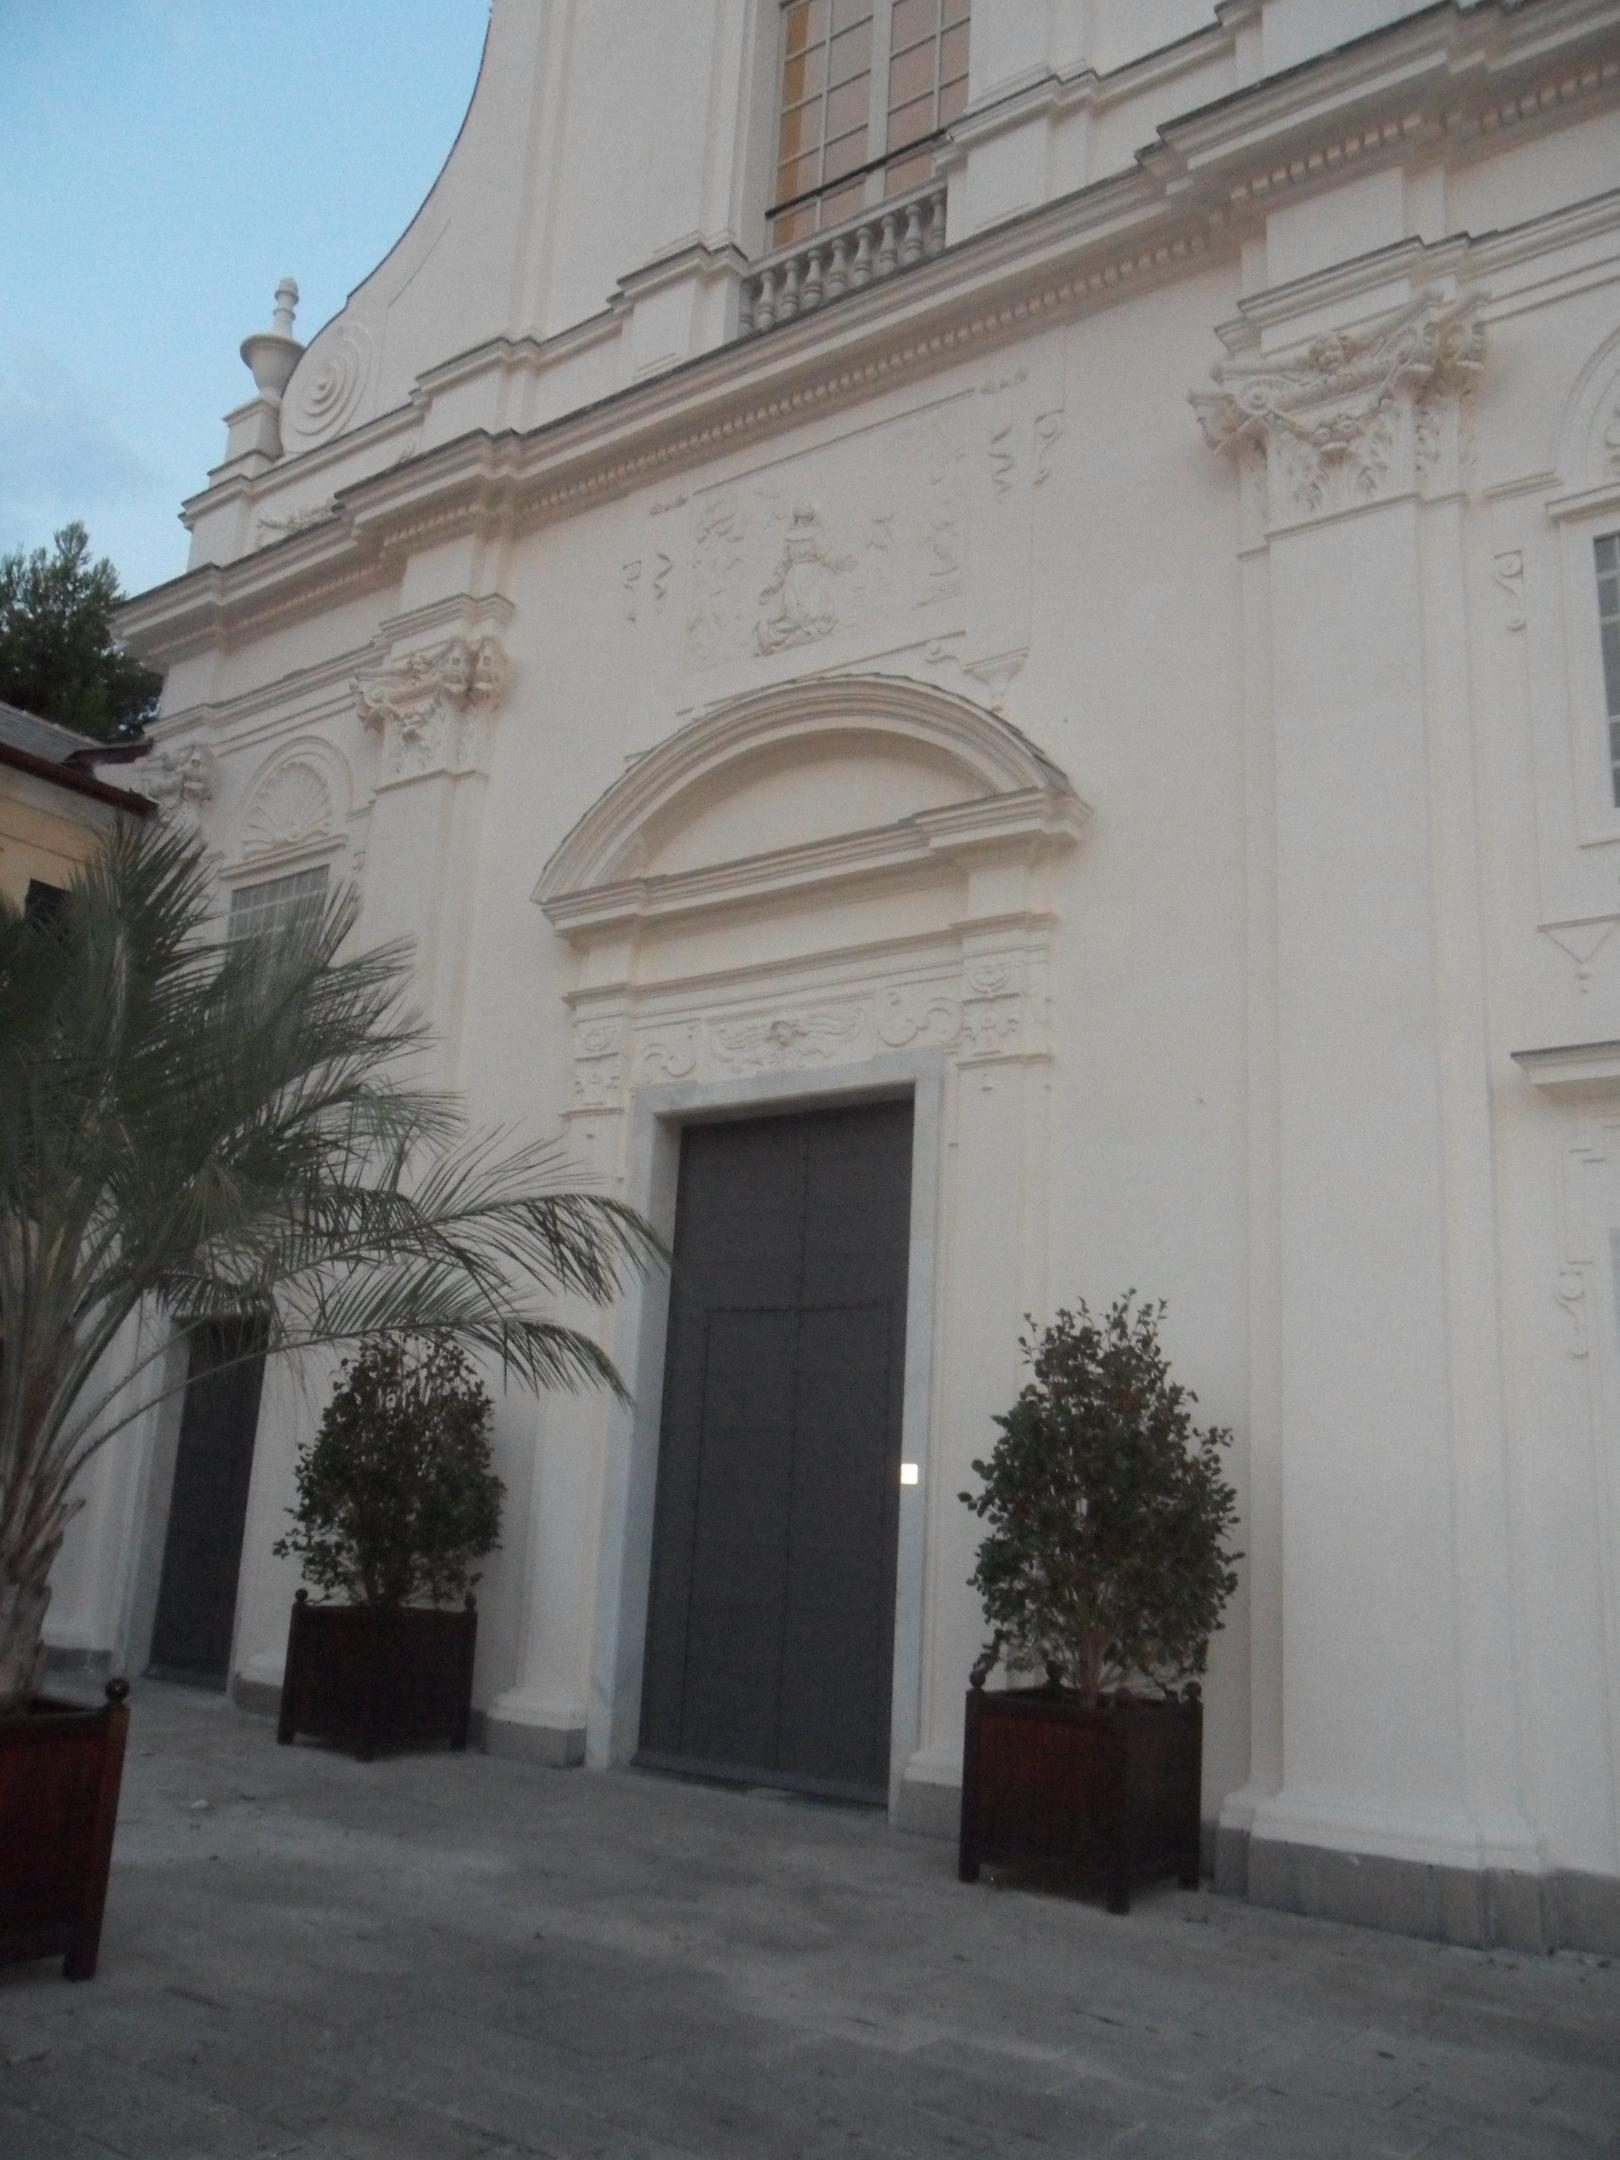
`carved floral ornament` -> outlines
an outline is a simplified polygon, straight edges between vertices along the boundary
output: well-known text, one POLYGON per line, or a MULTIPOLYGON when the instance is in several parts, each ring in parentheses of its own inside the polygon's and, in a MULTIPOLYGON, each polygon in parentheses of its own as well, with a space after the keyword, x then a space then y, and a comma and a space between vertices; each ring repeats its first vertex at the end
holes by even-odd
POLYGON ((436 772, 460 772, 481 767, 486 757, 488 721, 504 691, 510 669, 498 638, 487 634, 472 639, 457 636, 355 676, 352 687, 360 719, 382 739, 383 782, 408 779, 436 772))
POLYGON ((959 1065, 1045 1057, 1048 1048, 1044 950, 1021 948, 988 960, 969 960, 958 973, 890 981, 834 997, 798 996, 752 1010, 726 1006, 669 1017, 580 1017, 574 1026, 574 1112, 598 1114, 621 1110, 631 1089, 695 1079, 712 1082, 848 1066, 898 1051, 941 1050, 959 1065))
POLYGON ((1484 343, 1478 296, 1445 304, 1426 297, 1370 326, 1323 335, 1292 354, 1225 361, 1214 370, 1215 390, 1190 393, 1208 445, 1264 470, 1264 522, 1273 526, 1308 520, 1417 489, 1456 484, 1458 456, 1457 427, 1460 402, 1473 388, 1482 370, 1484 343))
POLYGON ((859 1066, 900 1053, 941 1052, 959 1067, 1047 1057, 1047 956, 1054 925, 1042 865, 1076 841, 1089 815, 1063 774, 1014 728, 964 699, 903 678, 818 678, 751 694, 699 719, 638 761, 586 813, 548 862, 535 895, 556 930, 590 961, 590 987, 576 992, 573 1113, 589 1119, 624 1108, 634 1090, 685 1081, 717 1085, 750 1077, 859 1066), (638 838, 723 795, 732 771, 754 772, 768 749, 784 789, 796 752, 814 761, 830 736, 857 770, 861 743, 881 751, 884 783, 868 808, 890 822, 798 838, 750 856, 703 860, 665 872, 636 867, 638 838), (730 947, 713 939, 714 971, 690 976, 678 1008, 670 984, 639 979, 639 940, 674 923, 713 932, 757 925, 766 912, 788 906, 802 925, 818 892, 830 903, 813 965, 789 960, 766 989, 750 928, 730 947), (845 948, 844 901, 853 888, 873 899, 900 880, 913 913, 903 948, 875 949, 864 935, 845 948), (942 768, 954 768, 963 799, 942 804, 896 777, 909 755, 934 787, 942 768))

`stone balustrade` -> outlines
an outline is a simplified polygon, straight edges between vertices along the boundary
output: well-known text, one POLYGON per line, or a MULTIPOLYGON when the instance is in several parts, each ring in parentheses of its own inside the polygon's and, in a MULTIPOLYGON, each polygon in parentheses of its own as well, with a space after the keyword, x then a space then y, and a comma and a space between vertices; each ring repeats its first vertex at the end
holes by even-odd
POLYGON ((839 225, 760 258, 743 283, 741 334, 765 331, 940 255, 946 243, 946 183, 935 179, 907 194, 896 196, 839 225))

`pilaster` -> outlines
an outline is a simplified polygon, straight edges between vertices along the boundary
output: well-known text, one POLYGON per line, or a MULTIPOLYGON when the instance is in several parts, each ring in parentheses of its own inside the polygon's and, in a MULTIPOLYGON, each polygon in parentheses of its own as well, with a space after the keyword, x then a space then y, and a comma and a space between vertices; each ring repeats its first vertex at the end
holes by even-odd
POLYGON ((1271 827, 1251 834, 1251 953, 1261 966, 1251 1018, 1254 1365, 1257 1449, 1278 1455, 1280 1515, 1257 1523, 1253 1554, 1252 1780, 1223 1810, 1223 1828, 1249 1833, 1249 1889, 1299 1877, 1264 1847, 1314 1847, 1463 1870, 1535 1874, 1542 1863, 1522 1802, 1508 1557, 1480 897, 1463 549, 1467 405, 1485 358, 1477 299, 1425 291, 1392 313, 1276 350, 1241 349, 1193 399, 1209 443, 1239 463, 1251 746, 1271 767, 1251 777, 1249 811, 1271 827))
POLYGON ((950 209, 951 238, 955 242, 1038 206, 1052 195, 1053 132, 1058 119, 1082 102, 1090 81, 1079 71, 1090 36, 1090 0, 979 0, 973 11, 969 66, 969 108, 951 131, 952 148, 944 163, 953 176, 950 209))
POLYGON ((454 1083, 467 941, 478 874, 478 835, 497 712, 506 691, 509 669, 502 637, 514 610, 504 597, 459 594, 383 622, 375 661, 357 673, 351 687, 358 715, 376 742, 375 796, 368 829, 365 933, 369 941, 404 937, 415 946, 415 987, 442 1047, 444 1078, 454 1083))

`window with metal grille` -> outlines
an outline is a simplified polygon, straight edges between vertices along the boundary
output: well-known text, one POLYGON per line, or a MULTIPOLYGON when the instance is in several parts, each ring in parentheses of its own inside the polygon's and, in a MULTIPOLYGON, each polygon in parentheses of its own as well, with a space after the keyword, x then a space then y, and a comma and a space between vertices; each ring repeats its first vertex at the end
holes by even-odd
POLYGON ((770 234, 773 248, 798 241, 929 179, 933 145, 966 105, 970 0, 783 0, 782 99, 770 234))
POLYGON ((236 888, 231 895, 227 934, 232 941, 275 934, 290 924, 308 919, 323 905, 328 879, 328 865, 322 865, 236 888))
POLYGON ((1597 537, 1595 545, 1601 649, 1604 684, 1612 800, 1620 808, 1620 533, 1597 537))
POLYGON ((24 904, 25 920, 46 929, 56 928, 61 922, 63 911, 68 898, 66 889, 40 879, 30 879, 26 890, 24 904))

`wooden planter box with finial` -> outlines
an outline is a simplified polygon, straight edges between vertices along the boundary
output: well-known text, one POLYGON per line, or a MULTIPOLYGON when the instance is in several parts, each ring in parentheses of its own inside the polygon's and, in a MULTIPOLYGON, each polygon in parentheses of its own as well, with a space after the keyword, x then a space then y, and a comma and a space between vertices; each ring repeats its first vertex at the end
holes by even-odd
POLYGON ((42 1695, 19 1714, 0 1719, 0 1964, 62 1955, 67 1978, 86 1981, 96 1971, 128 1725, 126 1681, 109 1680, 102 1705, 85 1707, 42 1695))
POLYGON ((456 1751, 465 1749, 469 1735, 477 1619, 475 1600, 469 1594, 462 1609, 311 1602, 306 1589, 297 1591, 292 1612, 277 1737, 285 1745, 301 1734, 334 1742, 366 1761, 379 1752, 420 1747, 444 1740, 456 1751))
POLYGON ((1196 1889, 1200 1862, 1201 1698, 1195 1683, 1178 1699, 1124 1698, 1091 1707, 1057 1685, 989 1691, 977 1668, 967 1698, 959 1867, 961 1881, 973 1882, 984 1864, 1048 1875, 1076 1888, 1103 1891, 1110 1913, 1127 1913, 1134 1886, 1169 1875, 1196 1889))

